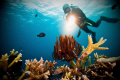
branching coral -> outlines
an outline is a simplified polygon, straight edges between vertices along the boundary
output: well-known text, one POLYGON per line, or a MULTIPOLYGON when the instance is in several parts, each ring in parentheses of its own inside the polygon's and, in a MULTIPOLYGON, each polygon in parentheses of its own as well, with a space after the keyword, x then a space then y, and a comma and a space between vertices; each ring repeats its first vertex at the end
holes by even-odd
POLYGON ((94 52, 94 55, 95 59, 94 59, 96 62, 98 58, 98 54, 97 53, 95 54, 94 52))
POLYGON ((22 80, 25 75, 25 72, 29 70, 29 66, 25 63, 26 67, 25 71, 23 73, 19 78, 18 80, 22 80))
POLYGON ((0 77, 4 77, 2 75, 6 76, 9 80, 10 78, 13 79, 15 79, 10 76, 14 76, 18 73, 16 72, 19 71, 21 67, 22 62, 20 61, 23 61, 19 58, 23 56, 22 55, 20 52, 19 55, 16 56, 16 55, 18 52, 17 50, 16 53, 14 48, 11 52, 10 50, 11 54, 9 55, 6 53, 4 56, 3 54, 1 58, 0 59, 0 77), (16 68, 13 67, 16 67, 17 65, 17 71, 16 68))
POLYGON ((22 55, 20 52, 18 55, 11 63, 8 67, 9 68, 15 63, 19 62, 17 61, 23 61, 19 58, 23 56, 22 55))
POLYGON ((6 55, 2 55, 2 57, 0 59, 0 70, 3 70, 5 73, 7 71, 8 65, 8 54, 4 54, 6 55))
POLYGON ((32 61, 26 60, 26 65, 30 66, 29 67, 29 70, 24 72, 29 75, 29 78, 28 78, 24 80, 34 79, 32 80, 36 80, 40 79, 38 80, 43 79, 47 79, 48 77, 52 72, 55 64, 57 64, 54 60, 52 64, 50 60, 48 63, 47 59, 44 64, 43 62, 43 58, 41 57, 40 61, 37 61, 35 58, 33 61, 31 60, 32 61), (46 64, 47 64, 47 65, 46 66, 46 64))
POLYGON ((18 52, 17 50, 16 53, 14 48, 13 50, 9 52, 11 53, 10 56, 13 56, 17 54, 18 52))
POLYGON ((106 41, 106 40, 107 39, 103 40, 103 37, 100 39, 98 43, 93 44, 93 42, 91 36, 88 35, 88 39, 89 43, 86 49, 83 47, 83 49, 82 54, 80 58, 78 58, 78 61, 81 61, 82 60, 95 50, 105 50, 109 48, 106 47, 98 47, 106 41))
MULTIPOLYGON (((18 52, 19 51, 14 52, 15 50, 14 48, 11 52, 10 50, 11 53, 8 57, 8 54, 2 55, 2 57, 0 59, 0 67, 1 69, 1 65, 2 67, 5 62, 6 65, 6 63, 9 59, 10 56, 15 56, 18 52)), ((23 56, 22 55, 20 52, 19 55, 9 64, 8 68, 9 68, 15 63, 19 61, 23 61, 19 58, 23 56)))

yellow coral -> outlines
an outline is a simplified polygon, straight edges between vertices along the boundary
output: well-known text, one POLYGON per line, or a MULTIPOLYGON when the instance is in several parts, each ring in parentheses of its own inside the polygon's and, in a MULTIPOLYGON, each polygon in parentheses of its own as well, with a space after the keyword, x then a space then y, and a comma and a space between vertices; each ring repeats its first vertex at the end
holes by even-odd
POLYGON ((103 58, 109 58, 103 54, 103 55, 98 56, 98 57, 103 58))
POLYGON ((81 66, 84 67, 85 67, 86 61, 88 58, 89 57, 85 57, 81 62, 81 66))
POLYGON ((75 64, 74 60, 70 60, 72 61, 69 61, 70 66, 74 69, 76 68, 76 62, 75 64))
POLYGON ((9 52, 11 53, 10 56, 13 56, 17 54, 18 52, 19 51, 14 52, 15 50, 14 48, 13 50, 9 52))
POLYGON ((22 79, 25 75, 25 71, 28 71, 29 70, 29 66, 26 64, 25 63, 26 67, 26 68, 24 72, 19 78, 18 80, 22 80, 22 79))
POLYGON ((97 61, 98 57, 97 53, 95 54, 94 52, 94 55, 95 59, 93 60, 97 61))
POLYGON ((103 41, 103 37, 100 39, 98 43, 93 44, 93 42, 90 34, 90 36, 89 36, 88 34, 88 39, 89 43, 86 49, 85 48, 85 52, 89 53, 89 55, 92 51, 97 50, 105 50, 109 48, 105 47, 98 47, 103 44, 107 39, 104 39, 103 41))
POLYGON ((2 57, 0 59, 0 69, 4 71, 7 71, 8 66, 7 68, 8 64, 8 55, 7 52, 4 56, 3 54, 2 57))
POLYGON ((8 59, 8 55, 7 52, 4 56, 3 54, 2 57, 1 56, 0 61, 7 61, 8 59))
POLYGON ((93 42, 91 36, 92 35, 88 35, 88 39, 89 43, 86 49, 83 47, 83 49, 82 54, 80 58, 78 58, 78 61, 84 60, 82 59, 86 57, 91 53, 93 52, 91 51, 98 50, 105 50, 109 48, 105 47, 99 47, 100 45, 104 43, 107 39, 104 39, 103 41, 103 37, 100 39, 98 43, 93 44, 93 42))
POLYGON ((21 61, 23 61, 19 58, 23 56, 22 55, 20 52, 19 55, 12 61, 8 67, 9 68, 16 62, 21 61))
POLYGON ((59 79, 62 80, 69 80, 71 79, 64 77, 66 78, 59 79))
POLYGON ((89 56, 89 67, 91 64, 91 56, 89 56))
POLYGON ((65 77, 68 78, 72 78, 74 76, 71 76, 71 72, 66 72, 65 77))
POLYGON ((84 53, 86 49, 85 50, 84 46, 82 46, 83 49, 81 53, 83 54, 84 53))

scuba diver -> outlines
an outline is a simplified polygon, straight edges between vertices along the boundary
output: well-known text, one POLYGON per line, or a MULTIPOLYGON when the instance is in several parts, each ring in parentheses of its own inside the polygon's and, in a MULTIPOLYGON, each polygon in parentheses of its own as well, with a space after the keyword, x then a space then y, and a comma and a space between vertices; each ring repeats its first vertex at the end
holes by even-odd
POLYGON ((77 6, 71 6, 73 5, 69 6, 68 4, 64 4, 63 6, 63 10, 64 12, 67 16, 66 17, 67 22, 70 16, 74 16, 76 20, 75 23, 80 29, 77 36, 78 38, 80 36, 81 30, 83 30, 87 33, 91 33, 92 35, 93 43, 96 43, 96 33, 90 30, 89 30, 87 26, 98 27, 100 24, 102 20, 107 22, 110 23, 115 23, 119 21, 119 19, 113 18, 108 18, 104 16, 100 16, 100 19, 96 22, 93 21, 86 17, 86 16, 81 9, 77 6))

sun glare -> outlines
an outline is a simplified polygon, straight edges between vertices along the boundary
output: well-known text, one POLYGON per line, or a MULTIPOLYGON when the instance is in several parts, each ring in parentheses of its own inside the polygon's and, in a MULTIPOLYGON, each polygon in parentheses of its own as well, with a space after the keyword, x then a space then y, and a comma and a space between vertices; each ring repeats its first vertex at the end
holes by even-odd
POLYGON ((67 21, 64 25, 63 32, 64 34, 69 35, 70 34, 71 35, 75 34, 77 30, 77 27, 74 23, 70 28, 70 25, 69 27, 67 23, 68 23, 67 21))
POLYGON ((76 20, 74 16, 72 14, 68 19, 68 21, 64 21, 66 22, 62 25, 64 26, 62 29, 63 33, 67 35, 71 35, 76 34, 78 28, 75 23, 75 19, 76 20))
POLYGON ((75 21, 75 17, 74 16, 70 16, 68 20, 68 26, 70 26, 74 25, 75 21))

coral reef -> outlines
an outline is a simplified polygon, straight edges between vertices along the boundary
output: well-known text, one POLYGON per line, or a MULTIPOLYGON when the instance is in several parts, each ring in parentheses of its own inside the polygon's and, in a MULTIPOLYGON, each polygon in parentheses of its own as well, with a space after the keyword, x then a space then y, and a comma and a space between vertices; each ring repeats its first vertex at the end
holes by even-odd
MULTIPOLYGON (((93 44, 93 42, 91 36, 88 35, 88 41, 89 43, 86 49, 85 50, 84 46, 82 46, 83 50, 82 53, 81 50, 81 45, 76 42, 73 36, 71 37, 70 35, 69 38, 66 34, 65 37, 62 35, 60 35, 59 40, 58 42, 58 37, 54 47, 54 53, 51 55, 53 55, 53 59, 58 60, 65 61, 69 62, 70 66, 70 68, 66 69, 69 71, 65 73, 64 69, 61 69, 61 67, 57 68, 54 72, 59 74, 62 73, 63 73, 62 78, 65 79, 63 78, 71 79, 76 78, 73 76, 78 76, 77 80, 79 78, 85 79, 87 80, 88 78, 88 76, 86 75, 84 75, 84 72, 88 69, 84 69, 86 68, 85 64, 86 66, 86 62, 88 58, 88 55, 92 53, 95 50, 106 50, 109 48, 105 47, 98 47, 106 41, 106 39, 103 40, 103 37, 100 39, 98 43, 93 44), (76 63, 75 64, 74 59, 76 59, 76 63), (82 56, 78 57, 80 54, 81 53, 81 55, 82 56), (68 74, 70 75, 68 78, 68 74), (75 45, 77 44, 78 46, 75 45)), ((92 66, 91 61, 91 57, 89 57, 89 66, 92 66)), ((97 53, 93 55, 95 55, 95 59, 97 62, 98 57, 97 53)), ((106 65, 102 64, 104 63, 98 63, 101 64, 103 66, 105 67, 103 68, 107 68, 106 65)))
POLYGON ((29 65, 29 70, 24 72, 29 75, 29 78, 25 79, 26 80, 41 80, 45 79, 45 80, 49 78, 48 76, 50 76, 52 74, 55 63, 56 64, 58 63, 54 61, 53 62, 52 64, 50 60, 48 63, 47 59, 43 64, 43 59, 41 56, 41 58, 38 62, 35 58, 32 62, 32 60, 30 61, 31 60, 26 60, 26 63, 25 63, 28 67, 29 65))
POLYGON ((116 79, 120 80, 118 72, 120 72, 120 56, 116 57, 108 57, 103 54, 104 55, 99 55, 96 53, 94 53, 95 60, 94 58, 95 63, 93 65, 91 62, 91 56, 88 56, 95 50, 106 50, 109 48, 105 47, 98 47, 101 45, 104 43, 105 43, 106 39, 103 40, 103 37, 100 39, 98 43, 93 44, 93 42, 91 36, 88 35, 88 43, 89 41, 87 48, 83 48, 85 47, 83 45, 81 50, 81 45, 76 42, 73 36, 68 35, 70 36, 65 35, 65 38, 63 35, 60 35, 59 39, 58 41, 58 37, 54 47, 54 51, 52 54, 53 59, 57 60, 66 61, 70 64, 70 66, 64 65, 58 67, 54 70, 52 69, 56 68, 54 66, 58 63, 54 61, 53 60, 53 64, 51 61, 47 61, 46 59, 45 63, 42 57, 41 58, 38 62, 36 59, 29 61, 31 60, 25 60, 26 69, 23 71, 23 75, 20 71, 22 63, 22 60, 19 58, 23 56, 22 55, 20 52, 17 56, 15 55, 19 52, 14 50, 10 51, 11 54, 8 57, 8 54, 2 55, 2 57, 0 59, 0 79, 5 80, 23 80, 21 79, 28 80, 52 80, 51 77, 55 75, 62 75, 61 79, 53 79, 56 80, 97 80, 95 79, 102 80, 106 80, 104 79, 112 80, 116 80, 116 79), (88 59, 89 63, 88 67, 86 64, 86 63, 88 59))

